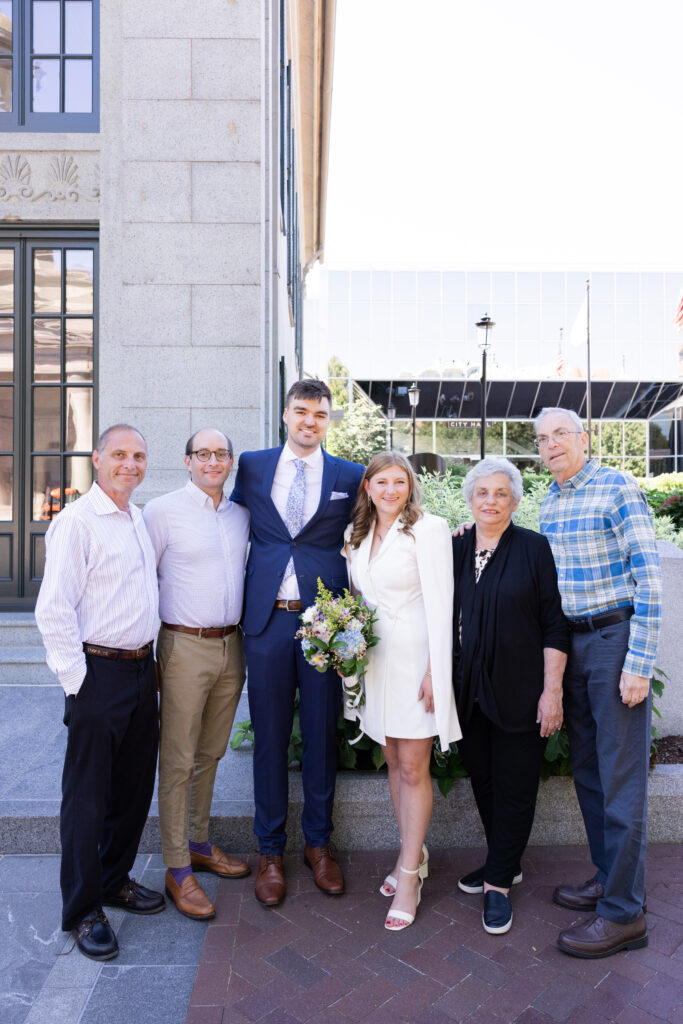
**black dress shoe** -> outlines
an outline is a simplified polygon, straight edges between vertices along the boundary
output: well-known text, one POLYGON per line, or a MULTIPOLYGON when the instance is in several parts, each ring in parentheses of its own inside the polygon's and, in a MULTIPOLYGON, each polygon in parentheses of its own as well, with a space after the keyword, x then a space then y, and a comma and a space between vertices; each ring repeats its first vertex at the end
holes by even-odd
POLYGON ((140 885, 135 879, 131 878, 118 892, 104 897, 103 904, 107 906, 125 910, 133 914, 146 915, 155 914, 165 909, 165 899, 163 894, 140 885))
POLYGON ((84 918, 74 931, 77 947, 83 955, 93 960, 102 961, 112 959, 118 955, 119 949, 115 934, 103 910, 99 908, 84 918))

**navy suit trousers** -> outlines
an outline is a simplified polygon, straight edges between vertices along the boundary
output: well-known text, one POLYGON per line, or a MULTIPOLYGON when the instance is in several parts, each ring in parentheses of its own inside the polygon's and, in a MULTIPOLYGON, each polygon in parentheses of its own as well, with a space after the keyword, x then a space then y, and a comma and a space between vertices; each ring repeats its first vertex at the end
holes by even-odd
POLYGON ((255 636, 244 635, 244 644, 248 674, 248 695, 251 720, 255 735, 253 769, 254 773, 255 831, 261 853, 281 854, 285 848, 288 801, 288 750, 293 719, 295 694, 298 685, 300 724, 303 744, 302 769, 304 804, 301 822, 306 844, 314 847, 328 844, 331 833, 337 762, 336 727, 341 708, 341 681, 336 672, 319 673, 304 660, 300 640, 293 637, 300 624, 298 613, 275 609, 263 633, 255 636))
POLYGON ((630 622, 624 621, 593 632, 572 633, 571 649, 564 677, 564 710, 575 786, 584 821, 597 880, 604 885, 604 897, 598 903, 596 912, 613 922, 627 923, 635 919, 642 909, 645 883, 648 767, 651 730, 651 696, 631 709, 621 701, 619 689, 620 676, 628 648, 630 622))

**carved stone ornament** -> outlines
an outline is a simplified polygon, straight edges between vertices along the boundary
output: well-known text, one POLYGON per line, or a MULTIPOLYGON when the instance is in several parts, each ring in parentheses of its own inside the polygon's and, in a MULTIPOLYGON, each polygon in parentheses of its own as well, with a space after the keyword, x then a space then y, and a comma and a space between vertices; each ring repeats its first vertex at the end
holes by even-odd
POLYGON ((0 199, 6 201, 14 199, 30 199, 35 191, 31 185, 31 169, 28 161, 22 154, 7 154, 0 163, 0 199))
POLYGON ((92 177, 96 184, 92 187, 81 186, 81 173, 73 156, 65 153, 52 156, 48 163, 35 153, 34 168, 33 172, 26 155, 7 153, 0 161, 0 201, 25 200, 31 203, 44 202, 95 202, 100 198, 99 179, 99 164, 89 165, 87 177, 92 177), (31 181, 32 175, 41 183, 34 186, 31 181))
POLYGON ((58 157, 53 157, 50 163, 48 172, 50 187, 34 197, 34 202, 44 198, 50 201, 62 201, 66 200, 79 201, 79 189, 78 166, 73 157, 63 154, 58 157))

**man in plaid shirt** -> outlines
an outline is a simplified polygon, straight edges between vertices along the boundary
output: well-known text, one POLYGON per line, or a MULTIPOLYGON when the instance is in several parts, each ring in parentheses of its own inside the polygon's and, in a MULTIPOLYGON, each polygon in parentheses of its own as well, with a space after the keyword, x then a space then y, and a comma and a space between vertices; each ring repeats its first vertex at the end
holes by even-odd
POLYGON ((559 885, 552 896, 555 902, 574 911, 594 911, 588 921, 561 932, 557 944, 565 953, 592 959, 647 945, 647 926, 643 908, 646 852, 647 788, 651 726, 650 679, 655 660, 661 611, 661 576, 651 516, 644 495, 631 476, 586 460, 587 435, 579 417, 570 410, 554 408, 542 410, 535 422, 539 452, 554 480, 541 507, 540 528, 551 544, 557 567, 563 608, 571 627, 571 647, 564 679, 564 707, 574 779, 596 874, 582 885, 559 885))

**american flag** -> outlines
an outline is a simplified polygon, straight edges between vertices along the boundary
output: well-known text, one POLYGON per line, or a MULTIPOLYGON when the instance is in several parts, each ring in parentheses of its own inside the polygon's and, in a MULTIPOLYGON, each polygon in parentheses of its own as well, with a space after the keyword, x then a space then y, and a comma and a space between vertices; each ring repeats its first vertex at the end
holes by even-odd
POLYGON ((683 330, 683 289, 682 289, 677 306, 675 316, 674 322, 680 332, 683 330))

